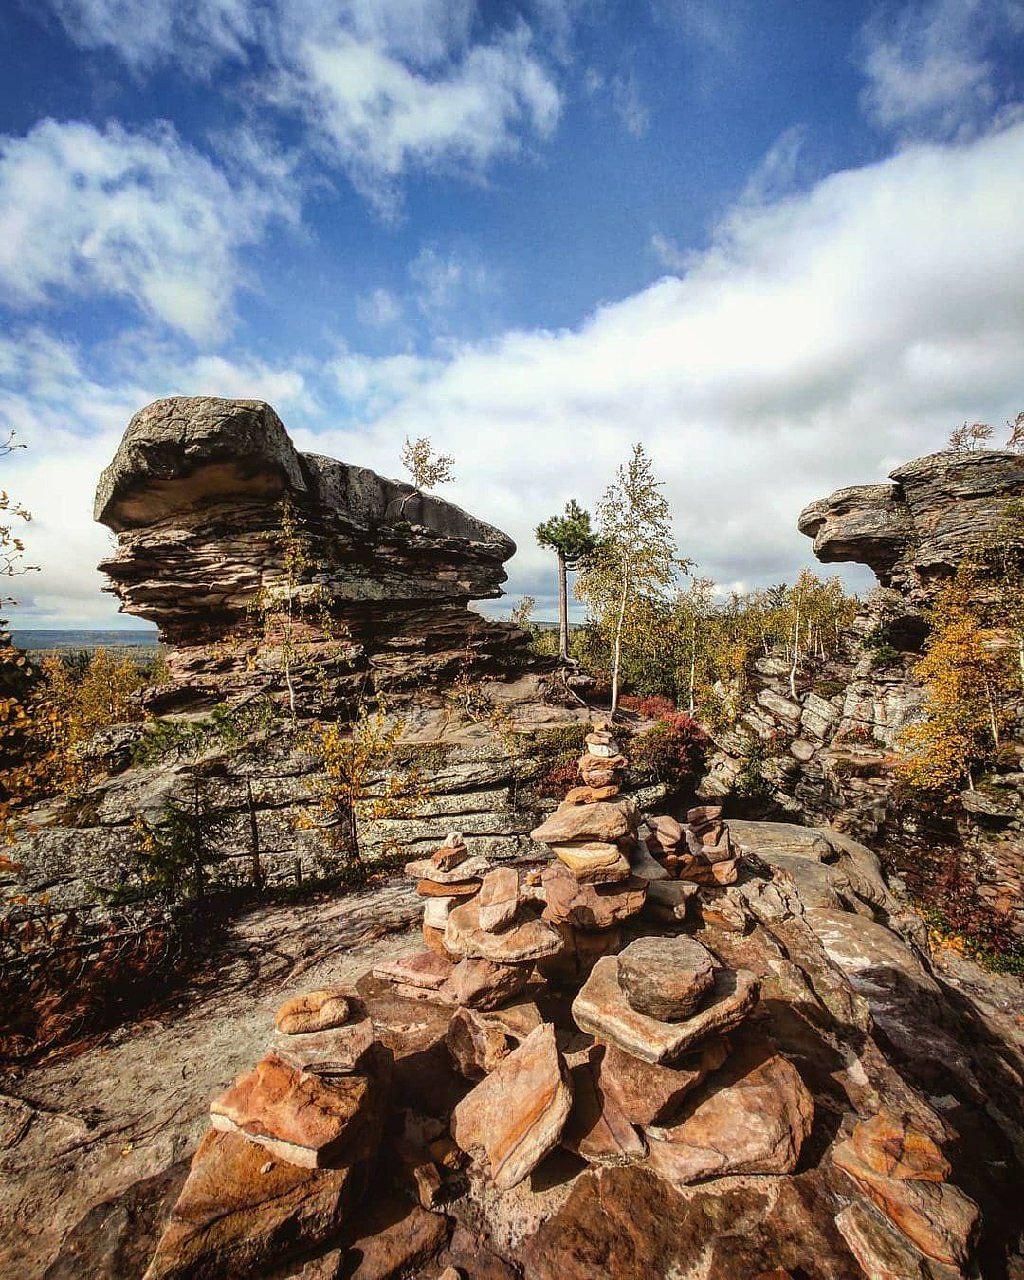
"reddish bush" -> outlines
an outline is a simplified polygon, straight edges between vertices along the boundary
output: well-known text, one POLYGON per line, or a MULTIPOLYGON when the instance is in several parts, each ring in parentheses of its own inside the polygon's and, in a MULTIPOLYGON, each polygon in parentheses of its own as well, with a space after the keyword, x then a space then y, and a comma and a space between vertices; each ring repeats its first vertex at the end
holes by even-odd
POLYGON ((623 708, 634 712, 644 719, 652 719, 657 720, 670 719, 678 713, 676 705, 670 698, 660 695, 639 696, 625 695, 620 699, 620 703, 623 708))
POLYGON ((662 717, 649 729, 634 736, 628 750, 634 771, 654 773, 658 780, 677 790, 691 782, 703 772, 708 738, 695 720, 683 712, 673 712, 662 717))

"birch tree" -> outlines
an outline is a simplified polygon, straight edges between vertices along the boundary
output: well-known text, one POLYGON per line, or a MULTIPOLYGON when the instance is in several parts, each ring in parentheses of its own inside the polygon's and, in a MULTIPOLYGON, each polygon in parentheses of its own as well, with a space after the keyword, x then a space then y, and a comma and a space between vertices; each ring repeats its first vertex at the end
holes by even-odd
POLYGON ((644 624, 643 599, 663 597, 674 582, 680 563, 672 529, 669 505, 642 443, 634 444, 630 459, 618 468, 615 481, 607 488, 597 508, 598 528, 597 544, 577 582, 577 595, 588 604, 610 641, 611 709, 613 716, 618 707, 623 648, 644 624))

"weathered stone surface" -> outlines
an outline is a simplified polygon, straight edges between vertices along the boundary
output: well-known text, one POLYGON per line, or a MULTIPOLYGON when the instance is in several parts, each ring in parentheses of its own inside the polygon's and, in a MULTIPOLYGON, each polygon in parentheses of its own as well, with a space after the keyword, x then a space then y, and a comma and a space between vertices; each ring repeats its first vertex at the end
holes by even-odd
POLYGON ((444 841, 433 853, 430 859, 433 865, 439 870, 445 872, 451 871, 468 858, 468 850, 465 842, 461 834, 457 832, 449 832, 444 841))
POLYGON ((714 1085, 693 1104, 682 1121, 671 1127, 646 1127, 652 1168, 674 1185, 681 1185, 713 1177, 758 1174, 788 1174, 795 1168, 803 1144, 811 1131, 814 1114, 813 1098, 793 1066, 782 1056, 760 1053, 753 1062, 734 1060, 725 1070, 725 1079, 716 1078, 714 1085))
POLYGON ((493 1009, 520 994, 529 982, 530 968, 528 964, 503 964, 478 957, 469 957, 461 960, 456 964, 441 990, 447 1003, 486 1010, 493 1009))
POLYGON ((625 1052, 613 1044, 604 1045, 598 1059, 598 1079, 601 1090, 615 1101, 625 1116, 634 1124, 642 1126, 669 1122, 677 1115, 684 1101, 711 1073, 721 1067, 728 1054, 729 1044, 725 1038, 715 1038, 705 1042, 697 1049, 677 1059, 672 1067, 652 1064, 625 1052))
POLYGON ((293 998, 280 1007, 275 1017, 276 1030, 288 1035, 321 1031, 343 1025, 349 1017, 349 1003, 344 993, 331 989, 309 992, 293 998))
POLYGON ((598 841, 612 844, 632 834, 636 829, 635 817, 623 803, 601 802, 589 805, 574 805, 558 809, 538 827, 531 832, 531 838, 539 842, 553 845, 577 841, 598 841))
POLYGON ((615 955, 622 947, 622 930, 620 926, 598 931, 581 930, 568 923, 557 923, 552 926, 560 936, 561 946, 558 952, 539 961, 538 966, 544 977, 556 984, 576 989, 588 977, 597 961, 603 957, 615 955))
POLYGON ((720 969, 715 972, 715 984, 702 1009, 683 1022, 667 1023, 647 1017, 630 1006, 618 982, 616 957, 608 957, 596 963, 590 976, 573 1003, 573 1017, 578 1027, 651 1063, 670 1063, 711 1035, 723 1032, 738 1024, 756 1004, 759 989, 757 981, 750 972, 720 969))
POLYGON ((299 1071, 271 1052, 250 1071, 239 1076, 229 1090, 211 1104, 211 1123, 215 1129, 237 1134, 267 1149, 275 1157, 306 1168, 320 1168, 337 1163, 350 1163, 366 1154, 360 1147, 365 1142, 368 1114, 374 1110, 374 1082, 371 1076, 351 1075, 325 1079, 318 1075, 299 1071))
POLYGON ((657 815, 646 818, 647 824, 662 846, 674 847, 682 841, 684 835, 682 826, 676 819, 669 815, 657 815))
POLYGON ((417 880, 424 880, 443 886, 463 883, 468 880, 479 878, 486 874, 491 868, 490 862, 485 857, 469 857, 451 869, 444 869, 435 865, 431 858, 417 859, 406 864, 404 869, 407 876, 417 880))
POLYGON ((889 1112, 882 1111, 855 1126, 849 1142, 860 1160, 877 1173, 898 1179, 943 1182, 950 1176, 951 1166, 932 1137, 916 1125, 912 1119, 889 1112))
POLYGON ((529 1000, 491 1012, 468 1008, 459 1008, 452 1017, 446 1037, 447 1046, 461 1074, 473 1081, 479 1080, 489 1073, 520 1043, 541 1024, 542 1018, 536 1005, 529 1000))
POLYGON ((273 1053, 288 1065, 298 1070, 326 1077, 349 1074, 359 1071, 361 1063, 375 1041, 372 1020, 362 1015, 343 1026, 313 1033, 278 1033, 272 1037, 270 1048, 273 1053))
POLYGON ((546 922, 523 912, 500 933, 492 933, 480 924, 478 897, 450 911, 445 929, 445 946, 450 952, 468 958, 482 958, 505 964, 512 964, 535 960, 552 954, 559 949, 560 943, 558 936, 546 922))
POLYGON ((421 880, 417 883, 416 890, 419 896, 430 898, 463 898, 470 897, 478 892, 483 880, 473 879, 443 884, 429 880, 421 880))
POLYGON ((571 1107, 572 1095, 567 1073, 556 1043, 553 1025, 545 1024, 535 1030, 456 1106, 452 1119, 452 1135, 461 1148, 475 1158, 485 1157, 489 1174, 496 1187, 506 1190, 524 1180, 546 1154, 557 1144, 571 1107))
POLYGON ((948 1266, 923 1256, 901 1232, 897 1230, 872 1206, 862 1201, 854 1201, 836 1215, 835 1224, 868 1280, 961 1280, 963 1273, 959 1267, 948 1266))
POLYGON ((678 878, 699 885, 718 885, 725 886, 735 883, 738 877, 738 864, 736 860, 727 860, 710 863, 701 858, 690 855, 683 855, 674 865, 673 869, 678 878))
POLYGON ((578 1179, 565 1204, 527 1239, 521 1255, 529 1280, 605 1280, 697 1276, 704 1280, 751 1280, 775 1265, 822 1280, 854 1280, 853 1259, 836 1236, 831 1214, 823 1215, 813 1189, 791 1178, 721 1179, 691 1187, 674 1188, 642 1164, 591 1170, 578 1179))
POLYGON ((580 841, 574 844, 554 844, 550 846, 557 859, 568 868, 579 882, 588 884, 613 883, 624 879, 631 874, 630 862, 619 846, 605 843, 580 841))
POLYGON ((196 1151, 189 1174, 145 1276, 145 1280, 230 1280, 239 1276, 264 1274, 296 1253, 331 1239, 341 1226, 366 1181, 359 1165, 316 1171, 275 1159, 264 1149, 232 1133, 208 1131, 196 1151))
POLYGON ((700 942, 686 936, 643 938, 631 943, 618 954, 618 982, 630 1006, 642 1014, 664 1021, 679 1021, 691 1015, 699 1006, 714 985, 714 958, 700 942))
POLYGON ((514 867, 501 867, 490 871, 483 879, 477 903, 479 924, 482 929, 490 931, 500 930, 512 923, 518 911, 520 899, 519 873, 514 867))
POLYGON ((601 786, 580 786, 571 788, 564 798, 559 807, 589 804, 612 800, 619 792, 619 788, 616 784, 601 786))
POLYGON ((646 1153, 645 1143, 612 1096, 602 1089, 595 1073, 594 1058, 600 1054, 593 1051, 570 1069, 573 1098, 572 1109, 562 1135, 562 1144, 589 1163, 596 1165, 623 1165, 643 1159, 646 1153))
POLYGON ((690 905, 699 892, 698 887, 690 882, 668 879, 649 881, 645 909, 645 915, 656 920, 668 922, 676 922, 685 920, 690 910, 690 905))
POLYGON ((978 1206, 955 1186, 947 1183, 892 1177, 879 1173, 862 1159, 850 1140, 833 1147, 832 1159, 914 1245, 929 1257, 948 1265, 961 1265, 966 1261, 978 1226, 979 1214, 978 1206))
POLYGON ((604 930, 636 915, 642 910, 647 892, 646 882, 635 877, 615 882, 594 885, 581 883, 563 863, 557 861, 544 867, 543 879, 546 901, 543 918, 554 923, 568 923, 581 930, 604 930))
POLYGON ((436 1255, 446 1243, 449 1235, 449 1225, 445 1216, 391 1197, 376 1198, 368 1205, 359 1235, 340 1255, 336 1276, 348 1280, 396 1280, 400 1277, 418 1273, 418 1269, 436 1255))
POLYGON ((941 452, 917 459, 889 473, 892 484, 865 485, 839 490, 829 497, 811 504, 799 515, 799 531, 814 539, 814 552, 822 562, 855 561, 870 565, 884 587, 895 587, 919 604, 930 599, 939 583, 973 553, 980 553, 999 529, 1010 504, 1024 493, 1024 461, 1015 453, 983 450, 967 453, 941 452))

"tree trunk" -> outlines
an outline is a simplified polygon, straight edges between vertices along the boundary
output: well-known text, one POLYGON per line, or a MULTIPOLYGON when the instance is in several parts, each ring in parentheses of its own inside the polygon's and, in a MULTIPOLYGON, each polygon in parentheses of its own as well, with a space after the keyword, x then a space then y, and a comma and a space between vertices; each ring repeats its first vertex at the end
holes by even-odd
POLYGON ((691 627, 691 655, 689 679, 689 715, 693 718, 695 711, 695 679, 696 657, 696 633, 697 629, 696 618, 694 618, 691 627))
POLYGON ((612 686, 611 715, 615 715, 618 705, 622 634, 628 596, 628 574, 625 566, 623 566, 621 596, 613 649, 612 686))
POLYGON ((795 607, 795 620, 793 638, 792 663, 790 673, 790 690, 793 701, 797 701, 796 677, 799 655, 800 611, 799 596, 797 596, 795 607))
POLYGON ((559 657, 563 662, 568 660, 568 613, 567 590, 567 567, 563 553, 559 550, 557 554, 558 567, 559 615, 559 657))

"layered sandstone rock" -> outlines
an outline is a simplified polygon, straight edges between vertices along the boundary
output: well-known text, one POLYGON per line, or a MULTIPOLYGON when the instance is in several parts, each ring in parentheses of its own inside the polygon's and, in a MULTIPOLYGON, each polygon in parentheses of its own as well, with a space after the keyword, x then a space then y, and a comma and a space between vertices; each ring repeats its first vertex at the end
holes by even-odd
POLYGON ((101 565, 125 611, 155 622, 170 647, 171 684, 153 701, 162 710, 207 706, 250 692, 261 676, 269 690, 280 693, 281 646, 289 645, 289 677, 301 707, 379 689, 398 694, 462 674, 503 670, 519 655, 525 636, 507 624, 490 623, 468 609, 470 600, 499 596, 514 544, 505 534, 452 504, 361 467, 296 450, 275 411, 264 402, 176 396, 155 402, 134 416, 96 491, 95 517, 118 535, 117 551, 101 565), (293 617, 288 638, 268 632, 257 606, 285 598, 293 617))
POLYGON ((797 521, 801 532, 814 539, 814 554, 824 563, 852 561, 869 565, 883 586, 895 588, 916 607, 932 599, 936 586, 953 575, 963 561, 979 554, 1000 532, 1010 505, 1024 496, 1024 457, 1012 452, 989 451, 961 453, 945 451, 914 460, 890 473, 891 484, 861 485, 842 489, 806 507, 797 521))

